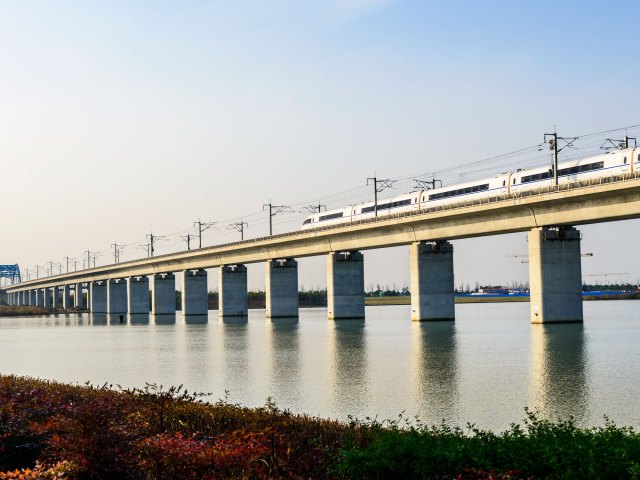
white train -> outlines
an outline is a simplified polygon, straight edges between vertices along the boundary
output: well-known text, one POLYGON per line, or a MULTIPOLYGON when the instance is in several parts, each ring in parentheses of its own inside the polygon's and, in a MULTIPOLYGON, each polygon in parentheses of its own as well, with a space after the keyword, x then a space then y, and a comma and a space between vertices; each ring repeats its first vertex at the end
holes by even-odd
MULTIPOLYGON (((435 189, 417 191, 377 201, 378 218, 402 212, 424 209, 472 198, 479 198, 538 189, 553 182, 553 173, 548 166, 501 174, 494 177, 435 189)), ((640 171, 640 146, 605 153, 601 155, 559 163, 558 168, 558 183, 563 184, 630 173, 640 171)), ((375 217, 375 202, 365 202, 334 210, 314 214, 305 218, 301 229, 307 229, 350 222, 375 217)))

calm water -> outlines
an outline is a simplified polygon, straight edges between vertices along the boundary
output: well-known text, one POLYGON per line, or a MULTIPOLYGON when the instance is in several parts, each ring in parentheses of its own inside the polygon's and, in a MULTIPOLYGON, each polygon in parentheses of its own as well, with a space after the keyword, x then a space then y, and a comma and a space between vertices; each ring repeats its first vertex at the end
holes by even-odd
POLYGON ((231 401, 250 406, 263 405, 269 395, 284 409, 343 419, 348 416, 394 418, 402 412, 409 416, 418 415, 430 424, 444 420, 463 426, 469 421, 482 428, 503 429, 523 419, 525 406, 539 409, 544 416, 554 418, 572 415, 584 426, 602 425, 604 414, 619 424, 640 426, 640 302, 628 301, 586 302, 584 325, 529 325, 529 303, 456 305, 456 323, 411 323, 409 307, 366 307, 367 320, 327 322, 325 309, 301 310, 299 319, 267 321, 263 310, 251 311, 248 320, 219 320, 216 312, 210 312, 209 319, 155 318, 147 316, 125 319, 125 324, 105 316, 77 315, 30 318, 0 318, 0 372, 71 382, 101 384, 105 382, 131 387, 151 382, 167 385, 184 384, 188 389, 212 393, 211 401, 224 397, 227 390, 231 401))

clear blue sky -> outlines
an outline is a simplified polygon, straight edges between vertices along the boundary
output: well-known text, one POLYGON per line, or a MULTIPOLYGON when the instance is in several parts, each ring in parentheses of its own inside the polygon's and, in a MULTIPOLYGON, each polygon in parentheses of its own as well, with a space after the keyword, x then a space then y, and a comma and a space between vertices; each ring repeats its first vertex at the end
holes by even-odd
MULTIPOLYGON (((369 0, 220 2, 206 1, 0 1, 0 152, 4 200, 0 263, 19 262, 23 269, 81 255, 86 250, 103 252, 98 263, 109 263, 111 242, 127 244, 122 260, 145 255, 138 247, 149 232, 169 237, 158 245, 158 254, 185 248, 180 236, 193 232, 193 220, 218 221, 218 227, 206 232, 205 245, 229 241, 239 236, 227 225, 242 218, 249 223, 247 237, 264 236, 268 230, 263 202, 292 205, 298 213, 306 203, 321 201, 331 208, 370 198, 365 177, 402 178, 435 172, 539 143, 555 124, 563 135, 578 135, 640 123, 636 20, 640 7, 636 2, 454 2, 369 0)), ((503 283, 527 278, 527 267, 504 254, 527 252, 524 234, 456 242, 456 283, 503 283)), ((626 255, 639 232, 639 221, 586 227, 583 248, 595 254, 582 265, 585 272, 629 272, 628 281, 640 277, 640 262, 626 255)), ((366 254, 366 283, 408 283, 406 248, 366 254)), ((310 259, 301 263, 300 279, 307 287, 324 284, 324 259, 310 259)), ((299 228, 303 213, 275 216, 276 233, 299 228)), ((448 182, 497 172, 460 169, 443 179, 448 182)), ((250 269, 250 288, 263 285, 261 265, 250 269)), ((411 188, 405 181, 391 195, 411 188)), ((597 147, 583 145, 585 155, 597 147)))

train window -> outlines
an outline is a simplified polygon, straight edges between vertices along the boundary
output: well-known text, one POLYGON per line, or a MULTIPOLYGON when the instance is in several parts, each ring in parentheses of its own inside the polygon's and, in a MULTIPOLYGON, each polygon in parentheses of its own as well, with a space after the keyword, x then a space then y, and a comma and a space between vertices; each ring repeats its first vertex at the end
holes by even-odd
POLYGON ((513 183, 515 186, 516 182, 516 178, 513 179, 513 183))
POLYGON ((503 186, 506 186, 506 180, 503 180, 503 186))
POLYGON ((624 160, 624 164, 627 164, 627 158, 625 155, 624 160))

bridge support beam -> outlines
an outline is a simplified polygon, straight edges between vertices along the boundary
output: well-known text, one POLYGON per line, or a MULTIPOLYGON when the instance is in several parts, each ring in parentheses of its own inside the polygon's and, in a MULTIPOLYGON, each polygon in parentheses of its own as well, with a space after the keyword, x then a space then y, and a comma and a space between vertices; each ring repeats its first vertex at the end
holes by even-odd
MULTIPOLYGON (((75 286, 75 294, 74 305, 76 309, 84 309, 86 308, 86 304, 83 295, 83 284, 78 282, 75 286)), ((88 293, 87 293, 88 296, 90 294, 88 293)), ((89 292, 89 288, 88 291, 89 292)))
POLYGON ((129 314, 149 314, 149 280, 147 276, 143 276, 141 277, 128 277, 128 310, 129 314))
POLYGON ((182 293, 181 297, 182 305, 182 316, 193 315, 208 315, 207 271, 202 268, 197 270, 186 270, 182 272, 182 293))
POLYGON ((298 265, 296 260, 291 258, 268 260, 265 265, 266 283, 266 314, 267 318, 298 317, 298 265))
POLYGON ((110 279, 107 284, 107 309, 109 314, 121 314, 127 312, 127 285, 125 279, 110 279))
POLYGON ((107 286, 106 281, 91 281, 89 284, 89 291, 90 311, 95 314, 98 313, 107 313, 107 286))
POLYGON ((37 291, 35 290, 30 290, 29 293, 29 305, 32 306, 36 306, 37 302, 36 297, 37 299, 37 291))
POLYGON ((175 277, 173 273, 168 273, 154 274, 151 278, 152 306, 152 313, 155 315, 170 314, 175 314, 176 308, 175 277))
POLYGON ((560 323, 583 322, 581 261, 580 248, 580 232, 573 227, 561 227, 557 229, 544 227, 531 230, 528 235, 531 323, 560 323))
POLYGON ((44 294, 45 290, 40 288, 37 288, 36 291, 36 306, 40 306, 40 307, 44 306, 44 294))
POLYGON ((327 291, 328 319, 364 318, 365 314, 364 293, 364 261, 363 254, 358 251, 331 252, 327 259, 327 291))
POLYGON ((441 242, 418 242, 410 245, 410 269, 411 309, 413 321, 455 321, 454 286, 453 257, 453 247, 451 243, 443 241, 441 242))
POLYGON ((236 265, 224 265, 219 268, 219 317, 248 316, 247 276, 247 270, 246 266, 242 264, 236 265))
POLYGON ((70 297, 71 286, 69 285, 63 285, 62 290, 63 293, 62 296, 63 309, 67 310, 71 309, 71 295, 70 297))

